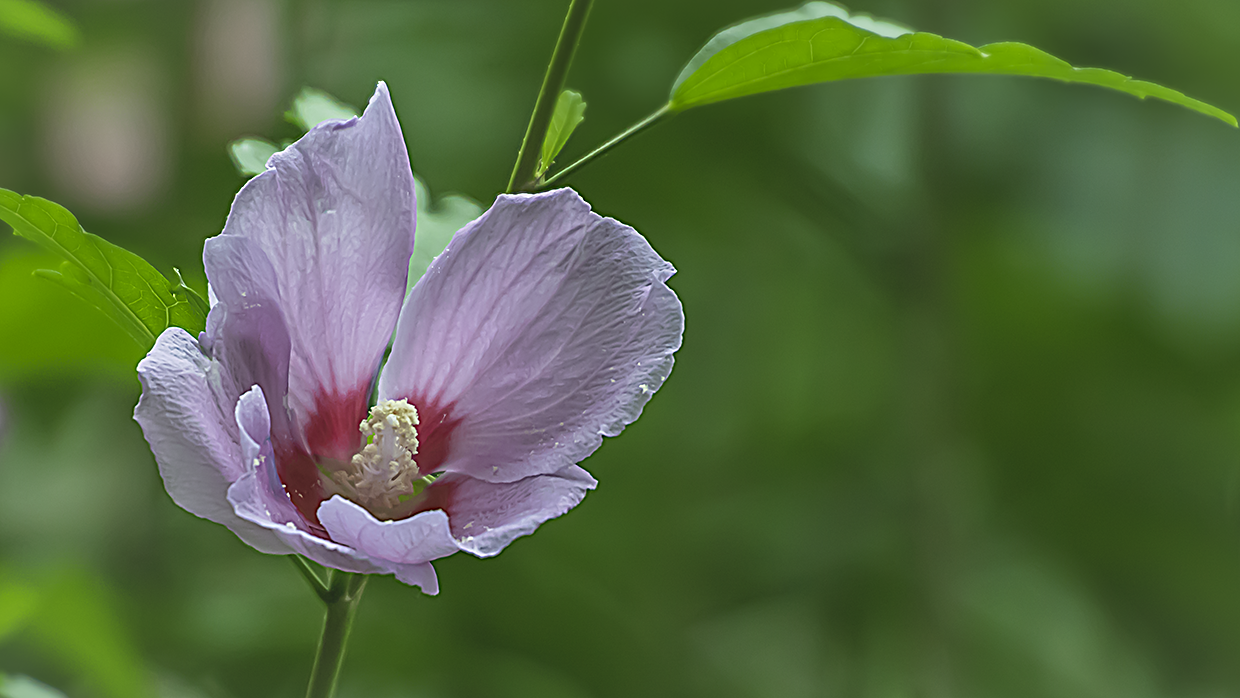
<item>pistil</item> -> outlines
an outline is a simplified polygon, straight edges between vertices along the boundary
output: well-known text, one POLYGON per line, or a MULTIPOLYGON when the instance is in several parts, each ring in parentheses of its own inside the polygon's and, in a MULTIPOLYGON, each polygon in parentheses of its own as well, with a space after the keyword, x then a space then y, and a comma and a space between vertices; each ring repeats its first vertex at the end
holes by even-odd
POLYGON ((418 468, 414 458, 418 448, 417 432, 418 414, 414 407, 403 399, 382 401, 371 409, 369 417, 358 425, 368 442, 361 451, 353 456, 349 468, 334 472, 333 479, 346 490, 346 495, 378 516, 393 510, 399 505, 401 497, 416 494, 415 481, 418 477, 418 468))

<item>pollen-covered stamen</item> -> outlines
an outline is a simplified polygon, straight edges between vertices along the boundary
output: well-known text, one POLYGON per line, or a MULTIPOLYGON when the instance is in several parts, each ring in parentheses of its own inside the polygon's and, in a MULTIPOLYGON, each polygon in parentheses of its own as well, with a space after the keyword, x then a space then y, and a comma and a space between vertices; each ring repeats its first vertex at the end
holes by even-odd
POLYGON ((341 485, 356 495, 359 503, 375 512, 396 508, 401 496, 415 494, 414 480, 418 477, 418 468, 414 459, 418 446, 416 427, 418 420, 417 410, 406 400, 383 400, 371 409, 369 417, 360 424, 360 430, 368 440, 367 446, 352 457, 350 469, 336 472, 333 477, 341 485))

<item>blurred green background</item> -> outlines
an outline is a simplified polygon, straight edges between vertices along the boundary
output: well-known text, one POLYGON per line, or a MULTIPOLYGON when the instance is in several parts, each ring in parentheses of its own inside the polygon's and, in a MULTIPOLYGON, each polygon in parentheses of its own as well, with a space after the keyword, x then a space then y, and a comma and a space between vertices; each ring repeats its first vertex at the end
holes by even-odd
MULTIPOLYGON (((584 463, 601 482, 580 507, 489 561, 459 555, 437 563, 442 593, 429 598, 386 577, 370 582, 339 691, 342 697, 1018 697, 1240 697, 1240 134, 1190 111, 1092 88, 1008 77, 928 77, 831 84, 692 110, 626 144, 569 181, 601 212, 636 226, 675 265, 688 328, 673 376, 639 421, 584 463)), ((0 34, 0 186, 53 199, 76 212, 86 228, 202 285, 201 242, 219 231, 240 184, 225 145, 240 136, 296 137, 280 113, 304 83, 361 107, 380 78, 389 82, 417 173, 434 189, 489 201, 505 184, 567 2, 536 0, 65 0, 53 4, 81 28, 78 47, 62 51, 0 34)), ((132 414, 139 349, 109 321, 29 271, 56 263, 32 244, 0 234, 0 671, 35 678, 76 698, 302 696, 320 623, 320 605, 286 560, 262 555, 170 502, 132 414)), ((857 9, 972 43, 1022 40, 1078 64, 1105 67, 1169 85, 1234 112, 1240 110, 1240 4, 1233 0, 868 0, 857 9)), ((681 65, 720 26, 788 5, 787 0, 598 0, 569 81, 590 107, 559 162, 566 163, 660 105, 681 65)))

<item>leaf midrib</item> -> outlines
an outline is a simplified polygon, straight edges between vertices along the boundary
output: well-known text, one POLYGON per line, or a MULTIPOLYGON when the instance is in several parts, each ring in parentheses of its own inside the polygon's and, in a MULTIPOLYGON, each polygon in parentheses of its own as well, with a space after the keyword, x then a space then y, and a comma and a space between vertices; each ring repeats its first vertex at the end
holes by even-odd
MULTIPOLYGON (((883 50, 865 55, 904 55, 921 54, 940 57, 917 65, 918 73, 892 73, 888 75, 923 73, 923 69, 953 58, 974 56, 984 65, 986 60, 995 58, 985 50, 993 44, 977 47, 925 32, 916 32, 893 38, 867 32, 837 18, 823 18, 830 23, 809 36, 784 39, 762 45, 728 60, 713 71, 694 82, 699 86, 706 83, 733 66, 761 52, 784 45, 806 43, 812 50, 812 40, 821 33, 835 29, 843 29, 862 40, 849 53, 806 63, 792 68, 784 68, 753 78, 693 96, 691 102, 683 97, 694 88, 683 83, 671 102, 682 109, 709 103, 719 95, 737 91, 766 80, 793 75, 854 58, 868 41, 876 38, 892 41, 906 39, 907 47, 883 50), (959 44, 960 50, 940 49, 916 49, 911 47, 918 37, 959 44)), ((1076 80, 1049 74, 1035 74, 1031 71, 1009 73, 985 70, 952 72, 971 73, 1011 74, 1020 77, 1040 77, 1112 88, 1141 98, 1152 97, 1167 100, 1142 86, 1147 85, 1175 96, 1173 102, 1234 124, 1234 117, 1220 109, 1175 90, 1103 68, 1078 67, 1033 47, 1017 43, 1022 49, 1034 52, 1052 61, 1046 68, 1056 68, 1067 73, 1096 71, 1119 78, 1117 86, 1086 80, 1076 80), (1119 86, 1131 87, 1132 92, 1119 86)), ((1042 68, 1039 62, 1028 60, 1004 66, 1007 70, 1018 71, 1020 65, 1042 68)), ((718 53, 711 60, 719 58, 718 53)))
MULTIPOLYGON (((86 273, 95 285, 102 289, 109 302, 141 328, 148 345, 153 344, 155 339, 149 328, 133 310, 116 295, 109 284, 105 284, 94 271, 84 264, 80 256, 68 249, 56 238, 56 234, 63 224, 53 218, 54 228, 51 234, 43 233, 35 223, 21 213, 22 205, 31 204, 28 195, 22 195, 16 209, 8 209, 28 227, 51 242, 59 253, 86 273)), ((113 265, 93 241, 88 236, 87 241, 98 252, 110 271, 114 271, 113 265)), ((168 315, 166 324, 170 325, 170 310, 166 308, 164 312, 168 315)), ((90 235, 79 224, 79 228, 84 236, 90 235)), ((158 296, 147 280, 143 279, 147 286, 158 296)), ((141 278, 141 274, 136 275, 141 278)))

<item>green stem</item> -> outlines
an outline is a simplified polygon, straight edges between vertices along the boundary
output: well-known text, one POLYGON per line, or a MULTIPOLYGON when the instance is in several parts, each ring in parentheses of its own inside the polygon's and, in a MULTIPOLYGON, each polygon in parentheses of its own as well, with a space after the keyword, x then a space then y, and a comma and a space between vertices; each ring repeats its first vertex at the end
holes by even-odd
POLYGON ((573 163, 563 168, 552 176, 539 183, 538 188, 544 188, 565 177, 608 151, 619 144, 652 126, 671 114, 670 104, 667 104, 605 143, 595 149, 573 163))
POLYGON ((367 580, 366 575, 334 571, 328 591, 324 598, 327 608, 323 630, 313 667, 307 692, 307 698, 330 698, 334 695, 357 606, 367 580))
POLYGON ((512 193, 533 183, 543 140, 551 121, 557 99, 564 87, 566 77, 592 4, 594 0, 572 0, 543 82, 506 191, 512 193))
POLYGON ((322 580, 319 575, 305 558, 300 555, 290 555, 288 557, 298 571, 307 581, 316 595, 325 602, 328 600, 329 588, 322 580))

